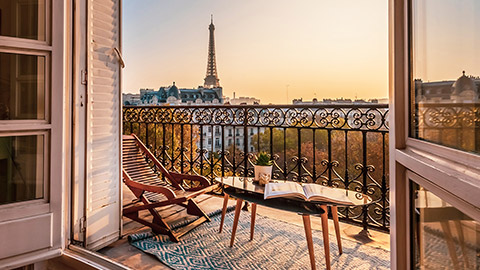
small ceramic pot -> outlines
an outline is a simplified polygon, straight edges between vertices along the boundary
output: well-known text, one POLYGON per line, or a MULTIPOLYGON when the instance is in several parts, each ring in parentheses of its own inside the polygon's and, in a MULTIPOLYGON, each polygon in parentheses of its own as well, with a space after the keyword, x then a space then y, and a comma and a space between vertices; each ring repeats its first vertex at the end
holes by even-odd
POLYGON ((272 167, 274 166, 264 166, 254 165, 255 179, 255 180, 259 182, 260 185, 264 185, 268 183, 271 179, 272 173, 272 167))

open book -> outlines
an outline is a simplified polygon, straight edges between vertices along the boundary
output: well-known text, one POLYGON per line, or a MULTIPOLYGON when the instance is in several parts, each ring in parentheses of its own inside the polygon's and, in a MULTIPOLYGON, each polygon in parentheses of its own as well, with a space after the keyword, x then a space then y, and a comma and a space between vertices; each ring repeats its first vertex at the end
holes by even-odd
POLYGON ((347 194, 347 190, 343 189, 337 189, 329 187, 322 186, 317 184, 301 184, 294 182, 280 182, 278 183, 270 183, 266 184, 264 194, 264 199, 276 198, 281 197, 292 197, 302 199, 306 201, 315 201, 337 203, 345 205, 353 205, 353 202, 348 198, 347 194))

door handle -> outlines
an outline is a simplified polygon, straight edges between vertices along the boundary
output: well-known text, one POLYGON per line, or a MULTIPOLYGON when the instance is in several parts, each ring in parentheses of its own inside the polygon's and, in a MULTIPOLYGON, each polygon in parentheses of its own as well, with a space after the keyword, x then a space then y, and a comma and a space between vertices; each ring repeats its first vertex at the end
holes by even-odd
POLYGON ((119 62, 122 68, 125 68, 125 62, 121 53, 118 49, 119 48, 114 47, 113 49, 115 52, 117 56, 119 62))

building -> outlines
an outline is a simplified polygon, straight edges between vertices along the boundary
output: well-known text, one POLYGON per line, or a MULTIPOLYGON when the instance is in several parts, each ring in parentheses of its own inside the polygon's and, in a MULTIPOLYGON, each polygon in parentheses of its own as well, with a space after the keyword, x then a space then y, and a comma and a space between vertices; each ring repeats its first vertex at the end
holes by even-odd
POLYGON ((217 70, 216 63, 215 46, 214 33, 215 27, 213 23, 213 15, 209 27, 209 38, 208 55, 206 76, 204 80, 204 85, 196 88, 178 88, 174 81, 171 86, 161 87, 157 90, 151 89, 140 89, 139 97, 137 98, 136 94, 123 94, 123 104, 141 106, 166 104, 173 105, 190 105, 213 104, 224 104, 223 93, 223 89, 220 85, 217 70))
POLYGON ((123 93, 122 96, 122 100, 124 105, 139 105, 141 102, 141 95, 139 94, 127 93, 123 93))
MULTIPOLYGON (((207 149, 213 152, 221 151, 222 149, 229 150, 233 144, 237 150, 244 151, 245 139, 244 128, 242 127, 227 126, 223 127, 223 133, 221 126, 202 126, 203 140, 202 146, 207 149), (226 146, 222 147, 222 139, 224 139, 225 145, 226 146)), ((254 141, 252 138, 260 132, 261 133, 265 131, 265 127, 256 128, 252 127, 248 127, 246 136, 248 136, 248 141, 247 150, 250 152, 256 152, 254 141)), ((200 147, 200 142, 198 142, 196 146, 200 147)))
POLYGON ((415 80, 415 97, 416 103, 414 115, 417 123, 421 123, 416 130, 416 136, 422 138, 426 138, 430 141, 444 144, 454 148, 458 148, 473 152, 480 151, 480 131, 478 127, 478 120, 477 116, 479 104, 480 77, 466 76, 464 72, 457 80, 450 80, 430 82, 424 82, 419 79, 415 80))
POLYGON ((140 91, 138 103, 131 104, 127 104, 127 100, 124 100, 124 105, 155 105, 164 104, 177 105, 184 104, 190 105, 213 104, 223 104, 223 91, 221 87, 209 88, 200 87, 191 89, 187 88, 178 88, 173 81, 172 86, 165 87, 161 87, 156 91, 152 89, 140 89, 140 91))
POLYGON ((424 82, 420 79, 415 79, 415 93, 416 101, 422 103, 475 103, 479 101, 480 78, 472 76, 466 76, 464 70, 463 73, 456 81, 446 81, 424 82))
POLYGON ((259 99, 252 97, 240 97, 236 98, 234 94, 234 98, 230 99, 231 98, 225 98, 225 104, 234 105, 256 105, 260 104, 260 99, 259 99))
MULTIPOLYGON (((203 146, 208 149, 213 149, 214 152, 222 150, 222 136, 225 136, 224 142, 226 143, 223 149, 230 149, 233 145, 242 152, 244 150, 245 140, 243 127, 225 126, 223 128, 223 134, 220 126, 208 127, 204 126, 202 129, 203 135, 203 146)), ((235 97, 235 92, 232 99, 224 98, 225 102, 225 105, 258 105, 261 101, 253 97, 235 97)), ((249 127, 247 130, 248 141, 247 150, 253 152, 256 150, 251 138, 259 133, 266 131, 264 127, 257 128, 249 127)))
POLYGON ((354 99, 356 100, 340 98, 336 99, 325 99, 321 100, 321 101, 315 98, 310 101, 303 101, 303 97, 299 99, 295 99, 291 102, 295 105, 305 105, 326 104, 332 104, 339 105, 346 104, 344 105, 359 104, 378 104, 380 100, 376 99, 365 100, 363 99, 354 99))

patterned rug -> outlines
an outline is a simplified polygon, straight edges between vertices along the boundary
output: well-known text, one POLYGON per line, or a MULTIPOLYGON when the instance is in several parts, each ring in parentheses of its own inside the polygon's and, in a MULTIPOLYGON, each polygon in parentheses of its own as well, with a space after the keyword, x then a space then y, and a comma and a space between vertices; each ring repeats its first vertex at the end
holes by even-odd
MULTIPOLYGON (((427 225, 425 225, 423 233, 423 237, 425 254, 424 255, 423 269, 431 269, 442 270, 455 269, 447 243, 443 230, 435 229, 431 228, 427 225)), ((453 243, 458 263, 457 269, 479 269, 480 263, 480 248, 474 244, 476 240, 475 238, 470 238, 466 235, 464 246, 463 250, 461 244, 457 237, 453 237, 453 243)), ((417 265, 418 268, 422 268, 419 263, 419 255, 416 253, 417 265)), ((454 228, 453 232, 457 232, 454 228)))
MULTIPOLYGON (((249 241, 250 223, 250 216, 245 210, 241 213, 234 246, 230 249, 229 245, 233 215, 232 211, 226 215, 223 233, 218 233, 220 218, 219 211, 211 214, 212 222, 203 224, 182 237, 180 243, 171 242, 166 236, 149 233, 130 235, 129 240, 131 245, 155 256, 163 263, 173 269, 303 269, 310 269, 308 251, 303 227, 257 215, 255 227, 255 233, 253 241, 249 241)), ((343 249, 343 254, 339 256, 334 234, 330 235, 331 263, 333 269, 390 269, 390 253, 385 250, 368 246, 346 239, 342 239, 343 249)), ((318 269, 325 268, 324 251, 321 231, 313 230, 313 235, 316 263, 318 269)))

